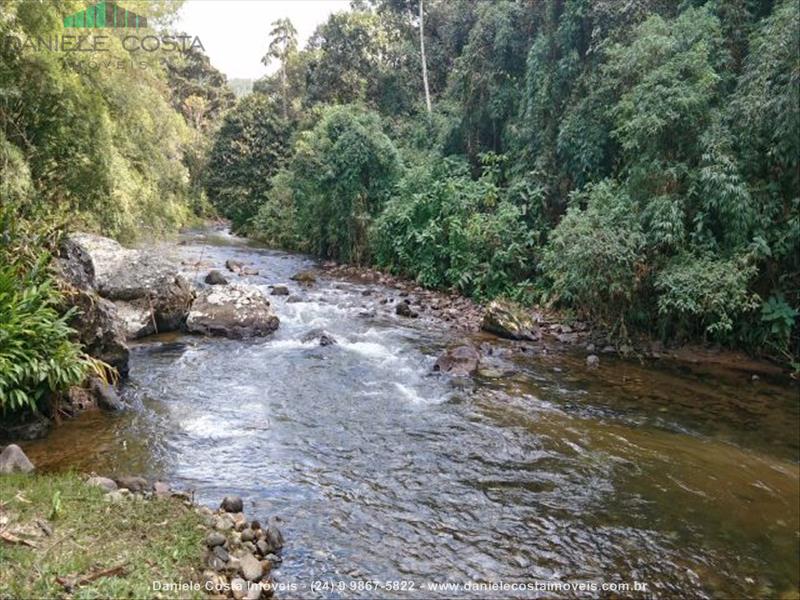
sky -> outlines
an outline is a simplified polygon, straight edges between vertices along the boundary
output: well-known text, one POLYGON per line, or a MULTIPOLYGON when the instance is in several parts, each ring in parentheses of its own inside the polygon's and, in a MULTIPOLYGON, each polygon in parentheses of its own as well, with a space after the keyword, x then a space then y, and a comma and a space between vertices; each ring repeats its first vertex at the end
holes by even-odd
POLYGON ((199 38, 212 64, 230 78, 256 79, 268 72, 274 71, 278 66, 272 66, 268 69, 259 61, 265 53, 269 42, 268 35, 271 22, 288 16, 297 30, 299 46, 303 47, 318 25, 325 21, 331 13, 349 9, 349 0, 187 0, 179 12, 176 28, 199 38))

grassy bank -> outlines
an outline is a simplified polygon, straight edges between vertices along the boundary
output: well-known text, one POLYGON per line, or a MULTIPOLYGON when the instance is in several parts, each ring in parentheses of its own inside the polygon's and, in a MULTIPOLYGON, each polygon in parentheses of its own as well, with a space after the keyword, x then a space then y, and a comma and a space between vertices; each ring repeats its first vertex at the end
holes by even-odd
POLYGON ((199 514, 176 499, 151 500, 133 499, 113 504, 104 498, 103 490, 88 485, 75 474, 9 475, 0 477, 0 598, 50 598, 70 595, 77 598, 142 597, 159 597, 152 587, 153 582, 182 582, 199 581, 204 549, 202 540, 206 530, 199 514))

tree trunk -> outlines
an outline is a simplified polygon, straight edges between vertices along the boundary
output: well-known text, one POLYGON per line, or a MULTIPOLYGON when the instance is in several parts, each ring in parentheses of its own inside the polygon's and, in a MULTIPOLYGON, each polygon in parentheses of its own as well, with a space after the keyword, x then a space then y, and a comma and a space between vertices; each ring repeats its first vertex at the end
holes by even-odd
POLYGON ((283 107, 284 119, 287 120, 288 118, 288 96, 286 68, 286 60, 285 57, 282 63, 281 73, 282 85, 283 107))
POLYGON ((429 89, 427 71, 425 50, 424 41, 423 9, 423 0, 419 0, 419 21, 420 45, 422 68, 423 81, 424 87, 427 110, 428 114, 430 115, 432 111, 429 89))

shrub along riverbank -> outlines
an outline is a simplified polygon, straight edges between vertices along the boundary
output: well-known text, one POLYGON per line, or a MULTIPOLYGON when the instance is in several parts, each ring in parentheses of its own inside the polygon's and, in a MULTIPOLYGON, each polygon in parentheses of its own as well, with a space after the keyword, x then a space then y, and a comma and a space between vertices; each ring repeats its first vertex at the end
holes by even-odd
POLYGON ((276 43, 267 58, 280 62, 279 72, 261 81, 227 116, 211 150, 207 181, 208 197, 238 230, 276 245, 353 263, 374 265, 435 288, 451 288, 481 300, 502 296, 559 307, 608 329, 621 341, 636 332, 674 342, 697 340, 718 343, 798 366, 800 288, 800 80, 796 50, 800 41, 800 7, 793 1, 668 3, 640 0, 622 9, 615 3, 578 0, 526 3, 510 1, 426 2, 422 32, 433 111, 426 110, 417 2, 378 1, 350 12, 332 15, 301 51, 287 23, 276 23, 276 43))

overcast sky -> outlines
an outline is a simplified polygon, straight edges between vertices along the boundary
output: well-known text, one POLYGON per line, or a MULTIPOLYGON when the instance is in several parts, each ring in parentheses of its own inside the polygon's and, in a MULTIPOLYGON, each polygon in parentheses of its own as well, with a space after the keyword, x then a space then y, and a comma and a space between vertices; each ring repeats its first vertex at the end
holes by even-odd
POLYGON ((231 78, 244 78, 257 79, 268 71, 260 62, 268 45, 268 33, 272 22, 280 18, 288 17, 297 29, 299 42, 302 47, 318 25, 325 21, 330 13, 349 9, 349 0, 188 0, 181 9, 176 27, 188 34, 199 37, 213 65, 231 78))

